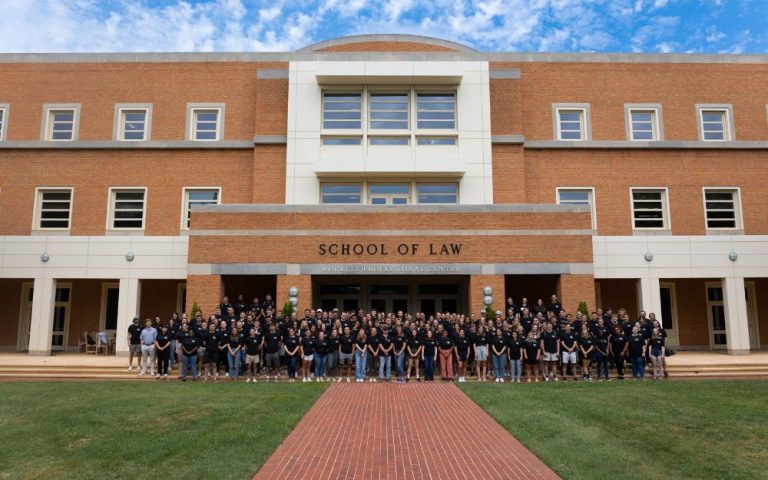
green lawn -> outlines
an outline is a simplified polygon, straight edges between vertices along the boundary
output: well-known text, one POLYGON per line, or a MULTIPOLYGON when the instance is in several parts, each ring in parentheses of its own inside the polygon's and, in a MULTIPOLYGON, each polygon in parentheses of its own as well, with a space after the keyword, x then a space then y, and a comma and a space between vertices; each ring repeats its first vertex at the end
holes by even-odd
POLYGON ((256 472, 324 390, 326 384, 204 384, 200 383, 166 384, 122 382, 75 383, 45 382, 0 383, 0 479, 129 478, 248 479, 256 472))
POLYGON ((512 385, 478 384, 460 384, 463 390, 513 435, 565 479, 747 479, 768 478, 768 381, 671 381, 670 382, 512 385))

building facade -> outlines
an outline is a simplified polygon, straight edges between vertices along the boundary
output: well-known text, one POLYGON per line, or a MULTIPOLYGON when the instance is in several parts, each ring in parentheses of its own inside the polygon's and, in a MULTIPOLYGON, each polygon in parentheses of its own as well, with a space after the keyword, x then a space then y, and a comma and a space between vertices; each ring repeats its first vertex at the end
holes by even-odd
POLYGON ((484 53, 448 41, 408 35, 370 35, 329 40, 291 53, 80 54, 0 54, 0 348, 40 354, 76 348, 85 331, 116 331, 118 353, 127 353, 126 330, 133 315, 167 318, 196 304, 210 314, 223 296, 274 297, 279 308, 296 287, 299 308, 480 312, 489 286, 494 308, 503 310, 507 298, 536 300, 557 293, 568 312, 584 301, 592 311, 599 306, 657 313, 669 333, 669 343, 684 349, 721 349, 741 355, 768 345, 768 175, 761 162, 768 162, 768 56, 484 53))

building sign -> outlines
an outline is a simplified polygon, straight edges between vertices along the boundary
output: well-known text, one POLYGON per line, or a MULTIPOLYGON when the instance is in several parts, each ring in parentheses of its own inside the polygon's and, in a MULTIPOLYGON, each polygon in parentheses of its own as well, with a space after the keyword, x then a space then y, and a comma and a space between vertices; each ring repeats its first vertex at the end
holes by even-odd
POLYGON ((428 265, 388 264, 351 264, 349 265, 321 265, 316 273, 325 274, 455 274, 462 273, 463 269, 461 265, 442 264, 428 265))
POLYGON ((318 245, 318 255, 323 256, 411 256, 417 255, 442 256, 460 256, 462 249, 463 243, 399 243, 391 245, 384 243, 322 243, 318 245))

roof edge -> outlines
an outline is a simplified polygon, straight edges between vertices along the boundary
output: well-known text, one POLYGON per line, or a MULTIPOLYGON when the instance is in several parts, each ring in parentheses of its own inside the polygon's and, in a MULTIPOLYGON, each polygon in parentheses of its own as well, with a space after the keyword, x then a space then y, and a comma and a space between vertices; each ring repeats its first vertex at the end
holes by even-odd
POLYGON ((343 45, 367 42, 408 42, 439 46, 456 50, 457 52, 470 53, 477 53, 478 51, 466 45, 451 41, 438 38, 418 35, 406 34, 362 34, 340 37, 326 40, 314 43, 297 50, 296 53, 312 53, 326 48, 343 45))

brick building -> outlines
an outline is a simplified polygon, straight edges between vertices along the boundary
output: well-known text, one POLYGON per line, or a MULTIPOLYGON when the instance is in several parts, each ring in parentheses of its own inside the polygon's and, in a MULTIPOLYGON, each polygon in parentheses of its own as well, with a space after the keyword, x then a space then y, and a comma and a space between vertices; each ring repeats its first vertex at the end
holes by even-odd
POLYGON ((40 354, 75 348, 85 330, 116 330, 118 353, 127 351, 125 331, 133 315, 168 317, 197 303, 209 314, 223 295, 275 296, 279 307, 288 299, 288 289, 298 287, 298 307, 480 311, 486 286, 492 287, 493 307, 502 309, 507 296, 534 301, 556 292, 570 312, 583 300, 589 305, 655 312, 669 332, 672 346, 746 353, 768 343, 768 174, 760 162, 768 159, 768 56, 484 53, 444 40, 404 35, 369 35, 331 40, 289 53, 99 54, 2 54, 0 67, 0 348, 40 354))

